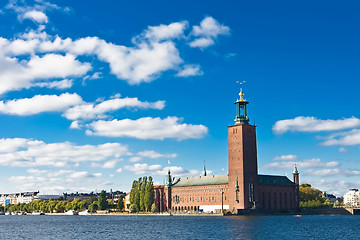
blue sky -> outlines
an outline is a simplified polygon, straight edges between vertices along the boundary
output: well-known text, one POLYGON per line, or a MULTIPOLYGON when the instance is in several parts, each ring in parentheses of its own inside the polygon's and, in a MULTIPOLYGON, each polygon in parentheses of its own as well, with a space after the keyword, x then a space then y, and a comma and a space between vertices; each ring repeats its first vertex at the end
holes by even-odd
POLYGON ((349 188, 358 188, 360 184, 360 122, 358 110, 360 18, 357 11, 359 5, 355 0, 340 4, 334 1, 304 1, 297 3, 286 1, 221 1, 183 1, 179 3, 139 1, 135 3, 111 0, 103 1, 47 1, 43 0, 1 2, 0 19, 0 147, 1 182, 0 193, 39 190, 44 193, 54 193, 116 189, 126 191, 130 189, 132 180, 144 175, 152 175, 157 183, 163 183, 169 166, 175 176, 200 176, 204 161, 211 174, 227 174, 227 126, 232 125, 235 115, 234 103, 238 97, 239 85, 235 81, 247 81, 244 85, 245 98, 250 102, 248 110, 251 123, 257 125, 259 173, 286 175, 290 177, 295 161, 299 167, 301 183, 309 183, 324 191, 341 195, 349 188))

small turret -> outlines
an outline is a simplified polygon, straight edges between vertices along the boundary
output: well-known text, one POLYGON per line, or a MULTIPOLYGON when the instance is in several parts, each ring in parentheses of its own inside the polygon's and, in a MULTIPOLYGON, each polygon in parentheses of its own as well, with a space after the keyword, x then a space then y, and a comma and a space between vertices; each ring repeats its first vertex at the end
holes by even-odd
POLYGON ((168 173, 166 186, 169 187, 173 186, 172 185, 172 179, 170 169, 169 169, 168 173))
POLYGON ((293 178, 293 182, 298 185, 299 185, 299 174, 296 164, 294 165, 293 178))

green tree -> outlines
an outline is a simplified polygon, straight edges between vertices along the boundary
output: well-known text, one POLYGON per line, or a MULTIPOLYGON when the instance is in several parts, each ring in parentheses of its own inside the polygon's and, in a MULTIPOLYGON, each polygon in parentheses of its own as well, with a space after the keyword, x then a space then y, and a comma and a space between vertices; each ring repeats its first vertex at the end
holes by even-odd
POLYGON ((95 212, 99 209, 98 208, 97 202, 94 202, 90 204, 88 208, 89 211, 91 212, 95 212))
POLYGON ((134 213, 138 212, 138 209, 135 204, 131 204, 129 208, 130 213, 134 213))
POLYGON ((118 199, 117 206, 117 207, 119 210, 123 210, 124 206, 124 202, 123 197, 121 194, 118 199))
POLYGON ((303 184, 299 186, 300 200, 300 207, 305 208, 315 208, 328 207, 332 207, 332 203, 324 198, 323 195, 322 191, 319 190, 314 188, 309 184, 303 184))
POLYGON ((97 203, 99 207, 99 210, 103 210, 107 209, 108 205, 108 203, 106 199, 106 192, 103 190, 102 190, 99 196, 97 203))
POLYGON ((159 211, 155 203, 154 202, 151 206, 151 212, 154 213, 160 212, 159 211))
POLYGON ((148 183, 147 181, 145 191, 144 198, 144 202, 145 210, 148 211, 152 210, 152 205, 154 202, 154 189, 151 175, 148 179, 148 183))

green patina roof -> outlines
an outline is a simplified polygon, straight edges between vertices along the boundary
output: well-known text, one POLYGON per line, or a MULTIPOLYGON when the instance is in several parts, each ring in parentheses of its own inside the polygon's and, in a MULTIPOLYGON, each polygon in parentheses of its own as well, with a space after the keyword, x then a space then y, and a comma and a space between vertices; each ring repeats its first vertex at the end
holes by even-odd
POLYGON ((182 178, 176 179, 173 183, 173 187, 177 187, 196 186, 207 185, 211 185, 228 184, 228 175, 216 175, 214 176, 208 176, 192 177, 182 178))
POLYGON ((272 185, 279 185, 292 186, 295 184, 287 178, 288 177, 282 176, 264 175, 258 175, 258 182, 259 184, 272 185))

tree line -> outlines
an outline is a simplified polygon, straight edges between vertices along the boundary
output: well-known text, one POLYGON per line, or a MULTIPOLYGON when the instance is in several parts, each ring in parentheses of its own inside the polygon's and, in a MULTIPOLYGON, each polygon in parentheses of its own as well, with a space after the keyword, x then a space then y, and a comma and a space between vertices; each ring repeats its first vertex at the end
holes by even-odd
POLYGON ((305 208, 329 208, 333 207, 333 203, 323 197, 323 192, 318 189, 314 188, 309 184, 302 184, 299 186, 300 202, 300 207, 305 208))
POLYGON ((68 210, 72 210, 79 211, 88 210, 91 212, 96 212, 97 210, 101 210, 114 209, 123 210, 124 207, 123 198, 121 195, 119 198, 117 204, 109 203, 106 199, 106 193, 103 189, 100 194, 98 198, 94 197, 84 200, 76 199, 72 201, 60 200, 55 200, 51 198, 48 200, 36 200, 29 203, 8 204, 4 207, 0 205, 0 211, 20 212, 28 212, 26 213, 35 212, 43 212, 47 213, 60 212, 58 213, 64 212, 68 210))
POLYGON ((129 208, 130 212, 135 212, 142 211, 147 212, 151 211, 153 212, 157 212, 157 210, 156 206, 154 202, 154 195, 153 180, 151 176, 147 177, 145 176, 133 181, 132 186, 130 193, 130 204, 129 208))

